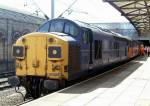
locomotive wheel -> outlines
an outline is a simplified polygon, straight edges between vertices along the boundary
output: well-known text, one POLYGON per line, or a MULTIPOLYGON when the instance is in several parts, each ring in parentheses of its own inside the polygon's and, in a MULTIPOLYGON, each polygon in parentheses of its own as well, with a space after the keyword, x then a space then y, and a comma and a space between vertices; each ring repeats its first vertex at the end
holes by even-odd
POLYGON ((59 84, 60 89, 65 87, 66 85, 66 81, 65 80, 61 80, 60 79, 59 84))
POLYGON ((37 79, 36 78, 31 80, 30 79, 30 83, 29 81, 26 87, 26 92, 27 90, 26 97, 30 96, 35 99, 40 97, 41 95, 42 81, 43 80, 37 79))
POLYGON ((31 96, 35 99, 39 97, 40 97, 41 93, 41 84, 39 79, 33 79, 32 85, 31 88, 31 96))

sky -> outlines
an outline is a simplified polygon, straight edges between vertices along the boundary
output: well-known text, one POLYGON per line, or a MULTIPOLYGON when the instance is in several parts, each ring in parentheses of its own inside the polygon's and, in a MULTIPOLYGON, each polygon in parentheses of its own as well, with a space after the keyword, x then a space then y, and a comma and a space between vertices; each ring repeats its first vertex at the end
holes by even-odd
MULTIPOLYGON (((77 2, 71 7, 72 12, 65 12, 62 16, 68 18, 82 21, 92 23, 102 23, 119 22, 128 22, 128 21, 125 17, 121 16, 121 14, 108 3, 104 2, 101 0, 77 0, 77 2)), ((27 11, 31 13, 31 14, 35 14, 37 12, 35 12, 38 8, 39 7, 44 13, 50 17, 51 17, 51 0, 14 0, 0 0, 0 6, 6 6, 8 7, 17 9, 21 11, 27 11)), ((69 7, 69 5, 73 3, 76 0, 54 0, 55 2, 55 18, 56 18, 69 7)), ((42 12, 39 12, 39 15, 43 15, 42 12)))

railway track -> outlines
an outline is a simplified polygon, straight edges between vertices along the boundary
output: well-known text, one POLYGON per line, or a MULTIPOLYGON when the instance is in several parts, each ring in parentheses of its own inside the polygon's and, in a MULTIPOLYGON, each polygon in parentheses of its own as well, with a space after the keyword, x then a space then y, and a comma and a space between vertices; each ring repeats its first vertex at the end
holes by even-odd
POLYGON ((24 88, 22 86, 19 90, 19 92, 20 92, 22 93, 17 93, 15 90, 15 88, 11 88, 0 90, 0 106, 16 106, 17 105, 18 106, 22 104, 26 103, 32 100, 33 99, 26 99, 24 102, 24 97, 25 93, 26 93, 24 88))
POLYGON ((0 81, 0 91, 3 90, 10 88, 12 87, 8 84, 8 78, 1 78, 0 81))
POLYGON ((9 71, 11 72, 6 72, 0 73, 0 91, 10 88, 12 87, 8 84, 8 77, 15 75, 14 71, 9 71))
POLYGON ((7 105, 11 106, 15 106, 13 105, 18 106, 24 104, 33 100, 32 98, 28 98, 24 100, 24 97, 26 93, 25 89, 22 87, 19 89, 20 90, 18 91, 22 93, 18 93, 15 91, 15 88, 12 88, 8 83, 8 77, 15 75, 14 71, 10 71, 12 72, 6 72, 0 73, 0 106, 9 106, 7 105))
POLYGON ((0 78, 7 78, 7 77, 15 75, 15 71, 10 71, 6 72, 1 72, 0 74, 0 78))

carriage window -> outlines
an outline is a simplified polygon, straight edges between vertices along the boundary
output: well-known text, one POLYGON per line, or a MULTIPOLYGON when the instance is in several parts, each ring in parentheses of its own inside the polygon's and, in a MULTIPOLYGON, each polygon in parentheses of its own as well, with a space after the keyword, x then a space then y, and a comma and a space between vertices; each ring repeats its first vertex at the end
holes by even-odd
POLYGON ((65 24, 65 28, 64 32, 73 36, 77 36, 78 34, 78 28, 72 24, 68 23, 65 24))
POLYGON ((64 22, 60 21, 52 21, 51 24, 50 28, 50 32, 63 32, 64 22))
POLYGON ((38 32, 48 32, 49 30, 49 22, 46 23, 39 28, 38 32))

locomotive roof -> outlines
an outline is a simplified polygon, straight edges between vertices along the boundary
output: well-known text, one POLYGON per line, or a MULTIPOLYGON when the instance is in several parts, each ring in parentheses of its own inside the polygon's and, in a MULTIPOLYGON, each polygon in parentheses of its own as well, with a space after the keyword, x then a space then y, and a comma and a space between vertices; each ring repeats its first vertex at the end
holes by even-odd
POLYGON ((107 29, 104 29, 98 26, 90 24, 91 23, 88 23, 76 20, 72 20, 64 18, 57 18, 55 19, 51 19, 54 20, 63 20, 72 22, 76 24, 80 27, 83 27, 91 29, 92 31, 104 33, 109 36, 112 36, 116 38, 120 38, 128 40, 130 40, 132 39, 126 36, 124 36, 115 32, 111 31, 107 29))
POLYGON ((105 33, 106 33, 115 37, 121 38, 129 40, 130 40, 132 39, 126 36, 124 36, 118 33, 111 31, 107 29, 104 29, 98 26, 90 24, 91 23, 87 23, 79 21, 75 21, 76 23, 82 27, 87 27, 93 30, 95 30, 99 32, 99 31, 105 33))

